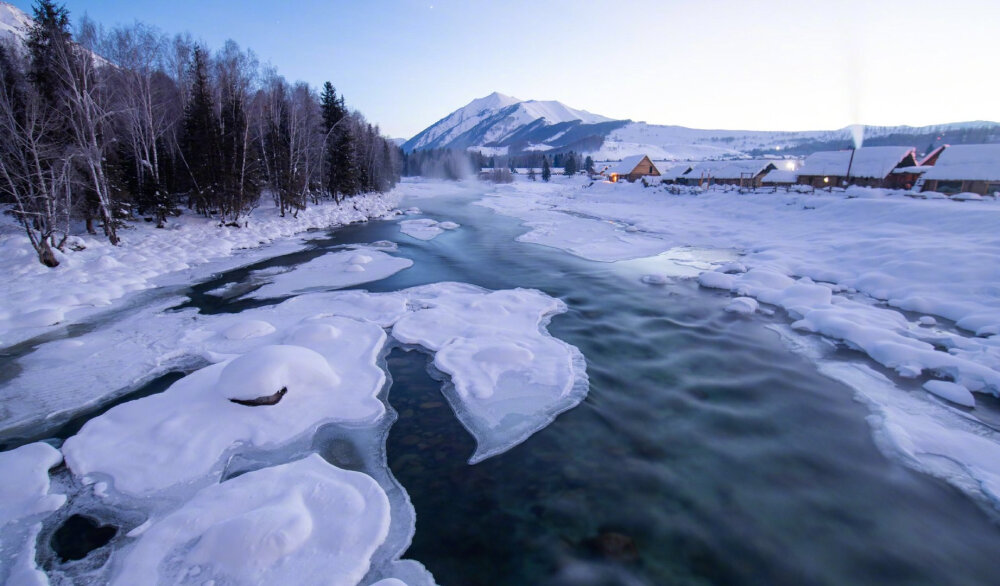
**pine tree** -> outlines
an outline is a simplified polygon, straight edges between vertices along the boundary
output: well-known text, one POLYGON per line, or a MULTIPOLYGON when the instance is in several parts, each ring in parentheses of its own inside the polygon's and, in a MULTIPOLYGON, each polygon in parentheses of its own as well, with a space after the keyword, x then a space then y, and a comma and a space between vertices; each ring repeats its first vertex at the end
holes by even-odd
POLYGON ((332 165, 332 187, 331 191, 338 202, 346 197, 352 197, 360 192, 360 184, 357 173, 358 161, 354 136, 351 128, 337 129, 336 133, 332 165))
POLYGON ((213 93, 208 76, 207 61, 204 50, 196 45, 193 52, 189 70, 191 81, 190 97, 185 109, 182 125, 181 153, 187 168, 190 181, 191 204, 198 212, 207 215, 215 202, 216 192, 216 182, 221 174, 220 148, 220 126, 215 114, 213 93))
POLYGON ((48 107, 57 108, 59 104, 59 94, 62 82, 60 78, 61 60, 70 50, 72 43, 72 37, 69 27, 69 14, 65 6, 60 6, 49 0, 37 0, 33 13, 34 24, 29 29, 26 44, 31 57, 28 78, 48 107))
POLYGON ((590 174, 594 174, 595 172, 594 162, 591 156, 588 155, 586 158, 584 163, 586 172, 590 174))
POLYGON ((551 169, 549 164, 548 157, 543 156, 542 165, 542 170, 541 174, 544 181, 548 182, 551 177, 551 169))
POLYGON ((340 148, 353 148, 350 139, 343 136, 347 129, 340 127, 346 115, 346 109, 343 96, 338 98, 334 86, 328 80, 324 85, 320 100, 324 135, 323 146, 324 150, 323 161, 325 169, 322 180, 324 188, 338 203, 346 193, 345 189, 350 189, 348 177, 350 173, 349 169, 353 166, 353 153, 347 153, 341 152, 340 148))
POLYGON ((568 176, 576 175, 577 169, 577 163, 575 153, 571 152, 564 157, 564 174, 568 176))

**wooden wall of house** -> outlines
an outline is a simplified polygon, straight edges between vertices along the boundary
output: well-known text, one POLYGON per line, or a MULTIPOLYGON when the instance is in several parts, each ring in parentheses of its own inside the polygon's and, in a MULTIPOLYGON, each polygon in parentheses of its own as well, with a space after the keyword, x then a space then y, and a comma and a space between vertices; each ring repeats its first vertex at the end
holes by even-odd
POLYGON ((961 181, 927 180, 924 185, 922 191, 937 191, 949 195, 962 192, 969 192, 984 195, 992 194, 1000 190, 1000 180, 996 181, 963 180, 961 181), (949 184, 942 190, 942 183, 949 184), (950 185, 960 183, 960 186, 954 185, 950 185))
POLYGON ((630 182, 638 181, 643 176, 660 176, 660 172, 655 167, 648 158, 644 158, 632 171, 627 177, 630 182))

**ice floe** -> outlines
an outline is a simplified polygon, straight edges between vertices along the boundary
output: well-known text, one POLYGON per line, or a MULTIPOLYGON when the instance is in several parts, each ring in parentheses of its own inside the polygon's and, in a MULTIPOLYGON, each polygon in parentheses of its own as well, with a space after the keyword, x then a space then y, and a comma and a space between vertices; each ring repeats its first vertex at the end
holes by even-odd
POLYGON ((446 230, 453 230, 459 228, 458 224, 450 221, 440 222, 427 218, 421 219, 403 220, 399 222, 401 232, 409 236, 422 240, 431 240, 441 234, 446 230))
POLYGON ((247 473, 229 481, 205 487, 175 511, 151 521, 123 554, 109 583, 124 586, 152 582, 163 583, 274 584, 325 584, 351 586, 359 583, 369 569, 371 557, 389 533, 389 500, 377 483, 365 474, 338 469, 314 454, 300 460, 247 473))
POLYGON ((358 251, 343 251, 327 253, 312 260, 296 266, 290 270, 266 277, 268 282, 247 296, 255 298, 271 298, 282 297, 318 289, 338 289, 383 279, 411 266, 413 262, 409 259, 392 256, 380 250, 370 249, 362 249, 358 251))

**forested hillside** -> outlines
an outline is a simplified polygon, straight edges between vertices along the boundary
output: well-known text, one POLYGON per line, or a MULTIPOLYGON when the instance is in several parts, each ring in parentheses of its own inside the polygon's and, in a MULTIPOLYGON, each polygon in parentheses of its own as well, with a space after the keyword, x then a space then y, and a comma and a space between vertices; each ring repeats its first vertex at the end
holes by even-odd
POLYGON ((113 245, 119 241, 118 231, 127 221, 151 220, 161 227, 184 208, 237 227, 244 215, 263 202, 273 202, 285 216, 327 197, 339 201, 360 193, 389 190, 399 179, 400 150, 357 111, 350 111, 330 81, 319 91, 303 82, 292 83, 231 40, 215 51, 183 33, 172 36, 140 23, 105 30, 84 17, 73 34, 68 10, 50 0, 38 0, 29 26, 0 43, 0 201, 24 228, 42 263, 57 266, 53 249, 65 246, 74 221, 83 221, 89 232, 101 231, 113 245))

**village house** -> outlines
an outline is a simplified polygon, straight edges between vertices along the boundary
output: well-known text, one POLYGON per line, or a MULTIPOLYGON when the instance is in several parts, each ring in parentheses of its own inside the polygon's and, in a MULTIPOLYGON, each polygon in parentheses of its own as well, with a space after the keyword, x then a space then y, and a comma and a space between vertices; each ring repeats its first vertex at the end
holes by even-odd
POLYGON ((806 158, 802 167, 798 172, 798 183, 812 186, 818 188, 851 185, 857 185, 873 187, 887 187, 895 181, 890 177, 895 169, 918 166, 915 156, 915 148, 902 146, 863 147, 855 150, 827 151, 814 153, 806 158))
POLYGON ((708 161, 697 164, 683 176, 686 185, 707 187, 713 185, 734 185, 749 188, 756 188, 761 186, 762 178, 769 172, 776 168, 772 160, 732 160, 730 161, 708 161))
POLYGON ((692 165, 688 163, 682 163, 680 164, 676 164, 662 171, 662 183, 668 183, 675 184, 682 183, 684 175, 692 169, 692 165))
POLYGON ((798 179, 798 172, 785 169, 772 169, 761 178, 761 185, 765 187, 788 187, 796 183, 798 179))
POLYGON ((952 145, 940 154, 935 164, 922 174, 923 191, 934 191, 950 195, 965 192, 969 192, 982 195, 1000 192, 1000 144, 952 145))
POLYGON ((611 182, 617 182, 621 180, 625 180, 633 182, 644 176, 660 176, 661 174, 647 155, 635 155, 623 159, 621 162, 608 168, 605 172, 611 182))

